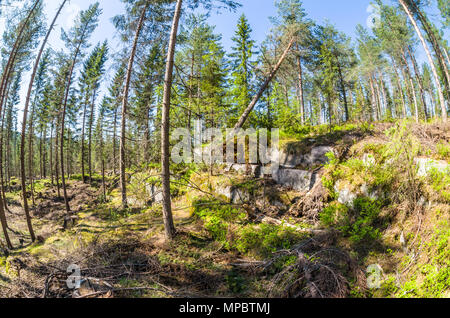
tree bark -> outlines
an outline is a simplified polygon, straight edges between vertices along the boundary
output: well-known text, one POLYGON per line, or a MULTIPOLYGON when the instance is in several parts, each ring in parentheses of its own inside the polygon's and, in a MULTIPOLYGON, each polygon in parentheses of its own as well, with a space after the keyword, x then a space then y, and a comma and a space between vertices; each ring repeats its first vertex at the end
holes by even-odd
POLYGON ((170 118, 171 96, 172 84, 173 78, 174 58, 179 22, 181 15, 183 0, 177 0, 174 14, 169 43, 166 65, 163 100, 162 117, 161 142, 162 172, 163 202, 163 214, 165 229, 166 239, 171 241, 174 237, 176 232, 173 220, 171 204, 170 181, 170 157, 169 140, 170 118))
POLYGON ((302 125, 304 125, 306 120, 305 117, 305 106, 304 99, 303 80, 303 76, 302 61, 298 44, 297 45, 298 57, 297 57, 298 77, 298 88, 299 96, 298 94, 300 107, 301 117, 301 121, 302 125))
POLYGON ((81 139, 81 163, 82 181, 84 183, 86 183, 85 176, 85 134, 86 118, 87 102, 84 103, 83 116, 82 122, 81 139))

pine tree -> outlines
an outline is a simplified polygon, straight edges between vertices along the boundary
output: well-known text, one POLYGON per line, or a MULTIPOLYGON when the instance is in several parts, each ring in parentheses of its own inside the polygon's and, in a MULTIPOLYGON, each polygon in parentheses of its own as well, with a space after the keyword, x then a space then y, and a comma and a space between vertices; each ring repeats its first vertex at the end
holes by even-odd
POLYGON ((239 19, 237 29, 233 38, 232 39, 235 45, 232 49, 232 53, 230 54, 232 71, 231 74, 233 82, 231 93, 231 97, 235 105, 231 112, 236 119, 250 103, 252 94, 252 77, 254 65, 255 64, 252 58, 254 54, 255 41, 251 39, 252 30, 244 13, 239 19))

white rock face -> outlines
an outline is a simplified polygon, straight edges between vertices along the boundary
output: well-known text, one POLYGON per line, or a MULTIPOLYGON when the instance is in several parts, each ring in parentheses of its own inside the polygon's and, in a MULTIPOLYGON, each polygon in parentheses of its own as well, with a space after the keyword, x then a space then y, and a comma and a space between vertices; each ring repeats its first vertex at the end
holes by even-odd
POLYGON ((312 186, 312 179, 313 173, 309 171, 290 169, 279 169, 277 173, 273 175, 274 181, 283 186, 290 187, 297 191, 302 192, 307 192, 311 190, 312 186))
POLYGON ((147 184, 146 189, 150 197, 150 199, 153 203, 157 203, 158 204, 163 202, 163 198, 162 189, 153 184, 152 185, 148 185, 147 184))
POLYGON ((297 153, 294 151, 288 152, 290 153, 284 152, 280 152, 280 164, 284 167, 292 169, 298 166, 303 166, 307 168, 312 168, 316 166, 328 163, 328 159, 326 156, 327 153, 334 151, 332 147, 326 146, 313 147, 310 153, 302 155, 297 153))
POLYGON ((373 155, 371 154, 364 154, 363 158, 362 159, 363 163, 368 167, 371 167, 375 165, 376 163, 376 161, 373 155))
POLYGON ((370 192, 367 184, 362 184, 357 193, 353 192, 346 186, 341 186, 341 182, 339 180, 335 185, 334 189, 338 195, 338 202, 352 207, 356 198, 360 195, 374 200, 378 199, 384 196, 384 194, 377 191, 370 192))
POLYGON ((338 201, 339 203, 351 206, 353 206, 353 204, 356 198, 357 198, 357 194, 353 193, 347 188, 340 188, 340 181, 336 182, 334 189, 338 195, 338 201))
POLYGON ((244 189, 240 189, 230 186, 228 187, 222 188, 218 188, 216 189, 216 193, 224 196, 230 200, 230 203, 237 204, 241 204, 249 202, 251 198, 251 195, 244 189))
POLYGON ((437 161, 432 159, 426 158, 415 158, 414 161, 417 167, 417 175, 420 177, 424 177, 428 176, 430 171, 434 169, 435 169, 442 173, 446 171, 448 172, 450 168, 450 165, 445 161, 437 161))
MULTIPOLYGON (((247 174, 247 165, 245 164, 227 164, 227 166, 226 171, 229 172, 233 170, 234 171, 241 175, 243 175, 247 174)), ((256 178, 260 178, 262 175, 262 168, 261 166, 252 164, 248 166, 250 175, 256 178)))

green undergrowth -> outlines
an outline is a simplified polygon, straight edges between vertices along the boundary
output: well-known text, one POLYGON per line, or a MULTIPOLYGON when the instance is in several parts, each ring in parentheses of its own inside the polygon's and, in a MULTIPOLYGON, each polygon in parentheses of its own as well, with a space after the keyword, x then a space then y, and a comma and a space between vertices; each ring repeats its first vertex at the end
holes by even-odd
POLYGON ((215 201, 201 199, 194 201, 194 215, 203 221, 204 228, 209 232, 212 238, 223 245, 227 250, 235 251, 242 254, 262 258, 270 257, 271 254, 281 249, 289 249, 296 243, 305 238, 305 235, 298 233, 295 229, 281 225, 255 224, 247 221, 247 215, 239 209, 226 205, 220 201, 215 201))

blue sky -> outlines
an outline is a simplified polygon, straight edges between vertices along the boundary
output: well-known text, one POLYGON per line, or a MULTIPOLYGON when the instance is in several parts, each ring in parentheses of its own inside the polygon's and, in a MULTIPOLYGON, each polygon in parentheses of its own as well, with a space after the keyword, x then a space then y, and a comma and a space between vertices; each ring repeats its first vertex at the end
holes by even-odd
MULTIPOLYGON (((341 31, 354 38, 356 25, 361 24, 365 26, 370 15, 368 10, 371 0, 303 0, 303 5, 309 18, 319 23, 329 22, 333 24, 341 31)), ((243 6, 235 12, 223 11, 219 14, 213 13, 208 21, 216 27, 216 32, 222 34, 222 43, 227 51, 232 45, 231 39, 234 33, 239 16, 245 13, 253 30, 253 38, 259 45, 265 38, 271 27, 269 17, 276 15, 274 0, 242 0, 243 6)), ((124 7, 120 0, 99 0, 103 13, 98 27, 91 39, 92 44, 108 39, 110 43, 110 49, 112 53, 119 50, 121 44, 115 35, 115 29, 111 22, 112 17, 123 12, 124 7)), ((70 0, 58 20, 58 26, 49 41, 49 45, 56 50, 62 48, 59 31, 61 27, 68 29, 72 24, 74 19, 80 10, 85 10, 94 0, 70 0)), ((50 21, 60 4, 60 0, 45 0, 46 6, 45 11, 50 21)), ((438 23, 440 18, 435 9, 428 14, 432 21, 438 23)), ((418 59, 421 63, 426 60, 422 50, 418 47, 418 59)), ((113 72, 109 72, 103 86, 106 87, 113 72)), ((3 30, 3 23, 0 19, 0 34, 3 30)), ((25 84, 21 90, 25 91, 25 84)), ((109 66, 113 65, 111 60, 109 66)))

